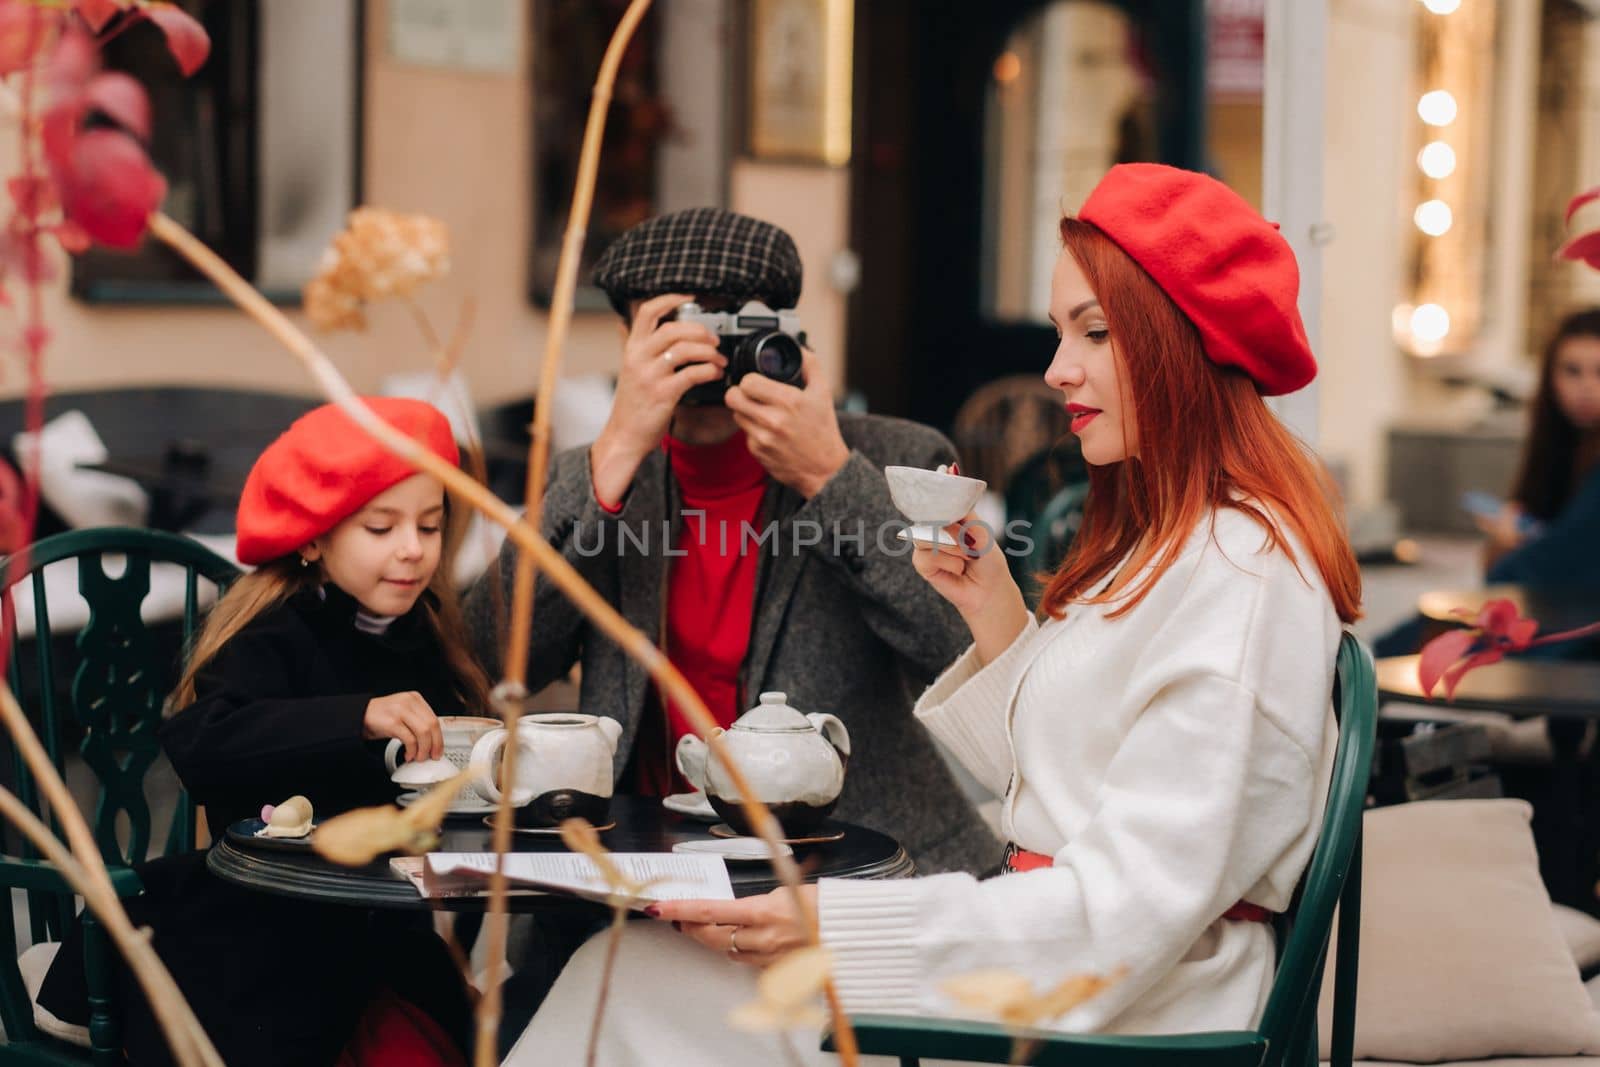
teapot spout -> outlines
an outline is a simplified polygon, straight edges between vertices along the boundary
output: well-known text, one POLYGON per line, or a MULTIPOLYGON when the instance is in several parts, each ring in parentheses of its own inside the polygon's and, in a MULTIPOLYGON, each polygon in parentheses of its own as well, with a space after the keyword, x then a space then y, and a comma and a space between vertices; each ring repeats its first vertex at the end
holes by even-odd
POLYGON ((675 752, 675 761, 679 770, 689 782, 702 791, 706 791, 706 765, 708 753, 708 747, 702 739, 693 734, 685 734, 678 742, 675 752))

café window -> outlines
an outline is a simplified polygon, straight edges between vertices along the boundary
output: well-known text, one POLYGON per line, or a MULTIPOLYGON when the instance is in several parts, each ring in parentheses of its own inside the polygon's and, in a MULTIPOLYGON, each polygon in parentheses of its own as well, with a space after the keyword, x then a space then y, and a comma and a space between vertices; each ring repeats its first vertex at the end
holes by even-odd
MULTIPOLYGON (((204 24, 213 46, 208 60, 192 77, 185 79, 166 50, 158 27, 142 21, 105 43, 103 65, 135 76, 149 92, 152 115, 151 157, 170 187, 162 210, 193 232, 270 297, 281 302, 297 302, 300 288, 314 273, 323 248, 359 198, 360 83, 362 38, 361 0, 182 0, 181 5, 204 24)), ((81 299, 98 302, 221 302, 225 298, 166 246, 148 240, 133 254, 94 248, 73 263, 72 292, 81 299)))
MULTIPOLYGON (((730 147, 728 103, 738 11, 734 0, 674 0, 652 6, 639 24, 619 66, 608 115, 574 302, 579 310, 607 310, 605 295, 589 284, 595 259, 620 233, 654 215, 690 207, 726 204, 730 147)), ((549 307, 571 204, 592 88, 610 37, 628 6, 627 0, 533 0, 530 47, 533 130, 532 232, 529 253, 529 299, 538 306, 549 307)))

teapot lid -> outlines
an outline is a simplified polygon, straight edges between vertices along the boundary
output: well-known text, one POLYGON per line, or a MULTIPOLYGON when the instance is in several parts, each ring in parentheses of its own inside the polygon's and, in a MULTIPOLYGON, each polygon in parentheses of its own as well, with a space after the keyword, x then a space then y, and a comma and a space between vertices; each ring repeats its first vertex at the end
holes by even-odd
POLYGON ((766 732, 813 730, 813 726, 802 714, 787 703, 785 692, 772 691, 760 693, 759 703, 739 718, 733 727, 766 732))

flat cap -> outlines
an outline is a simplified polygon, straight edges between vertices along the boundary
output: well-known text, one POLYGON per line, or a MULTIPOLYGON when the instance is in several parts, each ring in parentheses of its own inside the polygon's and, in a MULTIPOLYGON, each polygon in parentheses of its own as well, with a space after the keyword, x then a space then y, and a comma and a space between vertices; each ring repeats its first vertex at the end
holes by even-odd
POLYGON ((629 301, 675 292, 699 296, 724 296, 740 300, 762 298, 775 308, 794 308, 802 286, 802 263, 790 234, 770 223, 714 207, 698 207, 654 217, 629 229, 604 250, 594 268, 594 283, 605 292, 618 313, 627 316, 629 301))

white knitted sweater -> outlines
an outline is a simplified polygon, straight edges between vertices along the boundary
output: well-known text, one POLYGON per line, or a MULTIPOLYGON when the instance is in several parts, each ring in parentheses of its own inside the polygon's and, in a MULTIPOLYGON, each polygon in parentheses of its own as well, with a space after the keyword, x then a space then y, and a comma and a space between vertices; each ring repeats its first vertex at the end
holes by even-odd
POLYGON ((834 955, 840 993, 851 1012, 956 1013, 940 983, 980 969, 1002 968, 1027 976, 1038 990, 1076 973, 1128 969, 1117 985, 1051 1024, 1065 1030, 1155 1034, 1245 1028, 1258 1022, 1273 975, 1273 937, 1268 924, 1220 919, 1241 898, 1277 912, 1285 909, 1313 847, 1325 801, 1337 735, 1330 697, 1340 625, 1317 568, 1302 549, 1268 551, 1262 526, 1230 508, 1201 523, 1178 559, 1134 610, 1109 620, 1114 605, 1074 606, 1063 620, 1030 626, 1000 657, 980 670, 970 648, 920 699, 916 714, 1004 804, 1003 831, 1022 848, 1054 856, 1054 867, 981 881, 959 874, 886 882, 823 880, 819 896, 822 936, 834 955))

